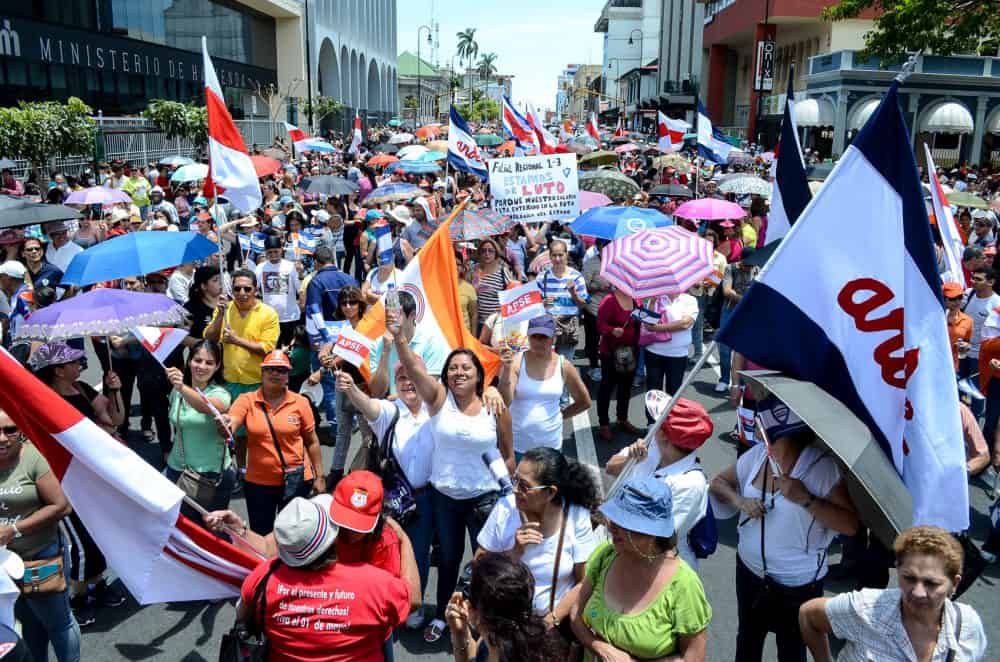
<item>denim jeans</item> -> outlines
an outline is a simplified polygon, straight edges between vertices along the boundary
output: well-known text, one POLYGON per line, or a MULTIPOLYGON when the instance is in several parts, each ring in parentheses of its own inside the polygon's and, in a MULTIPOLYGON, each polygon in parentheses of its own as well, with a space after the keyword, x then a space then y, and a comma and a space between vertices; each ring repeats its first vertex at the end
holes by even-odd
POLYGON ((704 341, 703 340, 704 334, 705 312, 710 299, 709 294, 703 294, 695 297, 698 304, 698 314, 692 328, 692 343, 695 357, 700 356, 703 352, 704 341))
MULTIPOLYGON (((333 371, 324 370, 321 374, 321 384, 323 392, 322 408, 328 424, 330 428, 329 433, 331 439, 336 439, 338 430, 336 408, 336 379, 333 371)), ((311 367, 314 371, 320 368, 320 364, 315 351, 311 355, 311 367)))
MULTIPOLYGON (((720 367, 720 381, 727 384, 730 384, 731 374, 732 349, 724 344, 718 343, 720 367)), ((727 307, 723 307, 721 312, 720 329, 724 326, 733 313, 735 309, 727 307)))
MULTIPOLYGON (((274 486, 257 484, 247 481, 244 485, 244 494, 250 529, 260 535, 265 536, 273 531, 273 524, 277 514, 288 502, 284 498, 284 485, 274 486)), ((312 489, 312 481, 306 480, 297 496, 308 497, 312 489)))
POLYGON ((421 583, 421 592, 426 588, 429 570, 430 550, 434 534, 434 519, 433 506, 430 485, 414 494, 417 510, 417 516, 403 528, 410 540, 413 548, 421 583))
MULTIPOLYGON (((662 356, 649 351, 644 352, 646 358, 646 390, 663 390, 669 395, 673 395, 680 387, 683 381, 685 370, 687 366, 687 356, 675 357, 662 356)), ((654 419, 647 413, 647 421, 652 423, 654 419)))
POLYGON ((635 373, 618 374, 615 370, 613 356, 600 355, 602 378, 598 388, 597 411, 600 426, 609 425, 609 411, 612 392, 615 392, 616 400, 616 421, 628 421, 628 410, 633 378, 635 373))
POLYGON ((464 536, 467 531, 473 551, 479 548, 476 539, 500 495, 500 491, 492 491, 470 499, 454 499, 439 492, 431 487, 434 526, 440 543, 440 556, 436 598, 436 618, 443 620, 445 609, 457 584, 465 546, 464 536))
POLYGON ((987 385, 983 432, 984 436, 987 440, 994 440, 998 423, 1000 420, 1000 379, 992 378, 987 385))
POLYGON ((331 467, 331 471, 337 471, 344 472, 353 429, 353 423, 357 411, 347 395, 339 390, 335 395, 335 405, 337 426, 335 432, 335 444, 331 467))
POLYGON ((586 309, 583 313, 583 321, 582 325, 585 333, 585 354, 588 361, 589 368, 593 369, 599 367, 599 359, 598 348, 600 337, 596 325, 596 316, 591 314, 586 309))
MULTIPOLYGON (((22 624, 22 636, 35 662, 46 662, 48 658, 48 649, 50 642, 59 662, 77 662, 81 659, 80 646, 80 629, 70 608, 69 588, 60 593, 51 593, 19 597, 14 605, 15 616, 22 624)), ((67 582, 69 564, 68 547, 55 542, 35 555, 33 560, 53 557, 59 554, 61 546, 64 559, 64 566, 67 570, 67 582)))

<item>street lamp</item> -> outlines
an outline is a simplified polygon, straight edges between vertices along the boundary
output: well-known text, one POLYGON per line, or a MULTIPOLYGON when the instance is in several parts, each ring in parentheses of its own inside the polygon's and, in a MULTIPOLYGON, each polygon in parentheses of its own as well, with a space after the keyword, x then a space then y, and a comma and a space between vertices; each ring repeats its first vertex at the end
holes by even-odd
POLYGON ((620 58, 609 58, 608 60, 609 72, 611 63, 613 61, 615 62, 616 72, 615 84, 616 90, 615 99, 616 107, 621 105, 621 98, 619 95, 621 92, 620 85, 621 87, 620 78, 620 58))
POLYGON ((415 125, 419 125, 420 121, 420 113, 422 110, 422 90, 421 67, 421 48, 420 31, 426 29, 428 33, 427 38, 428 44, 432 43, 431 35, 432 29, 426 25, 418 26, 417 35, 418 46, 417 51, 417 82, 418 92, 417 96, 418 104, 415 121, 415 125))

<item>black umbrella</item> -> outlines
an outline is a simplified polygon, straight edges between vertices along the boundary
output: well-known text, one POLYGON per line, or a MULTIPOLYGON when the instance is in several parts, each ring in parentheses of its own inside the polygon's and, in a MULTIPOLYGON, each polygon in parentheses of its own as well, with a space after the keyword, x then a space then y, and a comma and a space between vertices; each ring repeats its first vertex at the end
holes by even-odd
POLYGON ((818 443, 834 456, 844 475, 849 493, 861 519, 889 550, 897 534, 912 525, 912 498, 891 461, 883 452, 869 429, 844 405, 814 383, 794 379, 774 371, 745 371, 740 374, 747 379, 749 386, 761 398, 767 392, 771 393, 804 421, 816 435, 818 443))
POLYGON ((22 197, 0 195, 0 228, 20 227, 53 221, 78 219, 82 216, 76 209, 60 204, 46 204, 33 202, 22 197))
POLYGON ((300 184, 300 188, 307 193, 322 194, 329 196, 339 196, 357 192, 359 188, 357 184, 347 179, 341 177, 329 175, 321 175, 304 178, 300 184))
POLYGON ((398 145, 387 143, 383 143, 375 147, 374 151, 379 152, 390 154, 396 154, 400 149, 398 145))
POLYGON ((692 198, 693 194, 691 190, 685 186, 677 184, 662 184, 655 187, 650 191, 650 195, 655 196, 679 197, 688 198, 692 198))
POLYGON ((748 266, 762 267, 766 264, 778 246, 782 243, 783 239, 779 239, 767 244, 761 248, 754 250, 751 255, 741 261, 748 266))
POLYGON ((17 166, 13 160, 6 158, 0 158, 0 169, 13 169, 17 166))

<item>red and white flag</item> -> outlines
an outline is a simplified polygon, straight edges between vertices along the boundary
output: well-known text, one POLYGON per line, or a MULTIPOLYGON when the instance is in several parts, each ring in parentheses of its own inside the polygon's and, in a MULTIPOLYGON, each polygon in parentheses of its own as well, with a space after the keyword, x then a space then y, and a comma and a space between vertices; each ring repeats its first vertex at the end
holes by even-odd
POLYGON ((358 154, 363 138, 362 131, 362 124, 357 111, 356 112, 352 141, 348 150, 348 153, 353 154, 358 154))
POLYGON ((690 124, 683 120, 669 118, 660 111, 658 111, 658 147, 661 152, 679 151, 683 146, 683 137, 686 131, 691 128, 690 124))
POLYGON ((139 326, 132 329, 133 335, 139 340, 141 345, 148 351, 163 365, 167 358, 181 343, 188 334, 188 330, 177 328, 166 328, 146 326, 139 326))
POLYGON ((203 36, 202 41, 208 128, 208 136, 210 164, 209 177, 219 192, 224 192, 233 207, 243 212, 252 212, 262 205, 262 197, 258 177, 242 136, 236 126, 226 106, 223 94, 207 49, 207 39, 203 36))
POLYGON ((237 596, 243 581, 261 559, 234 547, 179 514, 183 492, 121 442, 116 440, 42 383, 7 352, 0 349, 0 406, 46 459, 72 505, 114 570, 141 605, 162 602, 223 599, 237 596))
POLYGON ((306 133, 298 127, 289 123, 285 122, 284 125, 289 136, 290 140, 293 144, 300 141, 306 140, 308 137, 306 133))
POLYGON ((335 356, 339 356, 352 365, 359 367, 367 363, 374 348, 374 342, 364 335, 345 325, 340 332, 332 351, 335 356))
POLYGON ((528 107, 527 120, 532 128, 536 139, 537 147, 542 154, 552 154, 556 152, 556 148, 559 144, 559 140, 546 129, 540 117, 537 113, 533 106, 529 104, 528 107))
POLYGON ((521 286, 498 292, 501 313, 504 323, 526 321, 545 314, 545 310, 542 293, 536 281, 532 281, 521 286))
POLYGON ((622 137, 626 137, 626 132, 624 127, 623 118, 619 116, 616 128, 614 133, 614 137, 618 138, 622 137))
POLYGON ((930 148, 924 143, 933 215, 941 236, 947 270, 942 276, 943 281, 954 281, 966 285, 961 259, 965 248, 959 231, 954 219, 949 202, 940 183, 930 148))
POLYGON ((589 135, 596 141, 600 142, 600 137, 599 130, 596 113, 591 113, 590 118, 586 126, 586 130, 589 135))

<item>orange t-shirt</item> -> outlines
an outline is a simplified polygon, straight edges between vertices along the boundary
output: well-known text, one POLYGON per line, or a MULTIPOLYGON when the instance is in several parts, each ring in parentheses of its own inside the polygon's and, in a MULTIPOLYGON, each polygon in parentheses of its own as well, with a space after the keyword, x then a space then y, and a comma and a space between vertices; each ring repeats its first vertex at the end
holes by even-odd
POLYGON ((315 422, 308 398, 288 390, 285 400, 273 411, 259 390, 240 395, 230 408, 229 413, 233 418, 242 418, 248 433, 247 450, 247 481, 258 485, 279 486, 284 484, 284 477, 281 463, 262 407, 268 411, 287 468, 292 469, 305 464, 305 481, 311 481, 315 473, 305 453, 304 436, 315 430, 315 422))
POLYGON ((957 316, 954 320, 948 319, 948 330, 952 355, 955 369, 957 372, 959 363, 958 350, 956 344, 957 340, 963 340, 968 343, 971 343, 973 328, 973 319, 968 315, 959 311, 957 316))

